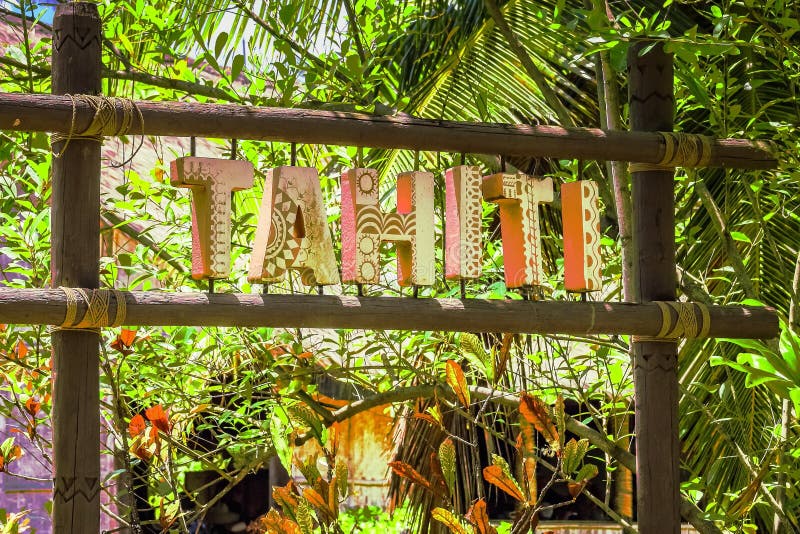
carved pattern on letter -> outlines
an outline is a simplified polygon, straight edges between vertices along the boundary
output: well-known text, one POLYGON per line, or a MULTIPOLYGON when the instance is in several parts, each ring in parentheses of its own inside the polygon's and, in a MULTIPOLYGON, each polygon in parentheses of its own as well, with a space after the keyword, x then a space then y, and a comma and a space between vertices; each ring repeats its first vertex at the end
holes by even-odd
POLYGON ((553 202, 553 182, 551 178, 540 179, 522 174, 498 173, 484 178, 482 184, 483 195, 486 200, 499 205, 501 225, 506 286, 510 288, 541 285, 544 278, 542 264, 538 207, 540 203, 553 202))
POLYGON ((384 214, 380 208, 377 171, 370 169, 351 169, 342 174, 342 276, 344 283, 378 283, 380 273, 380 242, 394 242, 397 250, 398 279, 400 286, 419 285, 432 285, 435 277, 434 244, 433 175, 427 172, 406 172, 399 175, 397 181, 398 208, 396 212, 384 214))
POLYGON ((230 272, 231 220, 231 192, 252 187, 253 181, 253 165, 246 161, 196 157, 181 157, 171 163, 171 183, 176 186, 185 187, 192 189, 192 277, 196 279, 209 278, 226 278, 230 272))
POLYGON ((446 171, 445 176, 446 198, 445 249, 445 273, 447 279, 478 279, 482 271, 482 245, 481 222, 482 217, 481 178, 478 166, 457 166, 446 171))
POLYGON ((598 291, 602 283, 600 244, 600 215, 598 201, 598 187, 596 182, 587 180, 562 184, 562 214, 564 241, 565 286, 568 291, 598 291))
POLYGON ((304 285, 330 285, 339 283, 339 275, 328 225, 317 170, 313 168, 282 166, 267 172, 248 278, 252 282, 276 281, 282 279, 288 269, 300 270, 304 285))

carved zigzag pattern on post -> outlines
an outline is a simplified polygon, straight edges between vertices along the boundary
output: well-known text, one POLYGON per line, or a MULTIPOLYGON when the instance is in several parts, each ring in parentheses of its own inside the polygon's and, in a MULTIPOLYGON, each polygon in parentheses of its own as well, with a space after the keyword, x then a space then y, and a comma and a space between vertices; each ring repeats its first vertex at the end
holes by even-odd
POLYGON ((55 45, 56 50, 60 51, 67 42, 70 41, 77 47, 82 50, 86 49, 93 43, 100 47, 100 42, 98 34, 93 35, 90 39, 86 40, 86 35, 82 36, 78 36, 80 40, 76 40, 71 33, 64 34, 63 30, 58 29, 54 31, 56 44, 55 45))
POLYGON ((674 355, 656 354, 652 354, 648 355, 636 355, 634 363, 634 368, 641 368, 650 371, 660 368, 661 370, 672 372, 676 367, 677 363, 677 359, 674 355))
POLYGON ((61 476, 54 478, 54 500, 59 499, 64 502, 68 502, 74 499, 77 494, 82 495, 87 502, 91 502, 98 498, 100 488, 99 477, 73 477, 61 476))

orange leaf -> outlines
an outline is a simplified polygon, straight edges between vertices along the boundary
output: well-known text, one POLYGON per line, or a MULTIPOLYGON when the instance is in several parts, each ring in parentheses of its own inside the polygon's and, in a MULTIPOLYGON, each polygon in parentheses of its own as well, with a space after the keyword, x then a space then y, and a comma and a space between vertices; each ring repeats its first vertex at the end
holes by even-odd
POLYGON ((577 497, 581 492, 587 483, 584 481, 579 483, 574 483, 570 482, 567 484, 569 493, 573 499, 577 497))
POLYGON ((458 518, 451 512, 442 508, 437 507, 432 510, 431 515, 434 519, 442 523, 447 526, 452 534, 467 534, 467 532, 463 525, 459 522, 458 518))
POLYGON ((483 473, 485 480, 502 490, 521 502, 525 502, 525 498, 513 479, 509 479, 500 467, 496 465, 492 465, 484 468, 483 473))
POLYGON ((296 358, 303 360, 305 360, 313 358, 313 354, 314 353, 306 351, 296 355, 296 358))
POLYGON ((266 528, 266 534, 300 534, 301 532, 298 524, 284 516, 282 516, 276 509, 271 509, 266 515, 261 517, 257 526, 266 528))
POLYGON ((286 515, 295 520, 295 516, 299 501, 296 494, 292 490, 293 482, 290 480, 285 487, 274 487, 273 492, 273 499, 281 508, 286 515))
POLYGON ((141 414, 136 414, 131 420, 129 424, 128 429, 129 434, 132 438, 137 436, 143 432, 146 428, 146 424, 144 419, 141 414))
POLYGON ((520 399, 520 413, 525 420, 533 425, 543 436, 553 449, 558 449, 559 437, 558 432, 551 418, 548 410, 545 404, 539 399, 523 392, 520 399))
POLYGON ((436 452, 431 452, 430 457, 431 483, 431 488, 434 493, 443 499, 446 499, 449 495, 449 491, 444 475, 441 464, 436 452))
POLYGON ((136 336, 136 331, 134 330, 122 329, 120 333, 115 340, 111 344, 111 348, 112 348, 126 355, 134 352, 131 348, 136 336))
POLYGON ((21 340, 19 340, 16 346, 15 351, 17 355, 17 359, 24 359, 28 353, 29 350, 25 343, 21 340))
POLYGON ((145 412, 146 417, 156 428, 166 433, 169 433, 170 427, 168 417, 162 406, 159 404, 148 408, 145 412))
POLYGON ((495 380, 498 380, 505 372, 509 358, 512 343, 516 336, 516 334, 504 333, 502 339, 502 344, 499 353, 495 373, 495 380))
POLYGON ((5 460, 3 456, 1 454, 0 457, 0 472, 4 472, 5 470, 5 460))
POLYGON ((470 395, 463 371, 460 365, 454 360, 451 359, 446 362, 446 380, 448 384, 452 389, 463 406, 468 408, 470 404, 470 395))
POLYGON ((315 490, 311 488, 306 488, 303 492, 303 497, 313 506, 317 508, 327 515, 333 519, 333 513, 330 509, 325 499, 315 490))
POLYGON ((487 509, 486 503, 484 499, 479 499, 471 508, 467 515, 467 520, 474 525, 476 534, 497 534, 497 530, 490 524, 487 509))
POLYGON ((439 422, 431 416, 427 414, 419 412, 415 413, 414 413, 413 417, 427 422, 435 426, 440 426, 439 422))
POLYGON ((523 459, 523 477, 526 490, 528 497, 528 503, 534 505, 537 499, 537 494, 536 463, 535 458, 529 458, 531 457, 523 459))
POLYGON ((415 483, 429 490, 434 491, 429 481, 426 479, 409 464, 399 461, 394 461, 387 464, 390 466, 394 473, 415 483))
POLYGON ((32 417, 35 417, 39 411, 41 406, 40 402, 35 400, 34 397, 29 397, 25 404, 25 408, 32 417))

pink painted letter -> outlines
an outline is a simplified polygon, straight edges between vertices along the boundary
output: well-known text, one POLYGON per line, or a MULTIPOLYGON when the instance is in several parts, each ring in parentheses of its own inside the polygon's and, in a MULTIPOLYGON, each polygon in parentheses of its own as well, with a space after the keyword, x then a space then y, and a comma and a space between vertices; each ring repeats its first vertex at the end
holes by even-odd
POLYGON ((398 279, 400 286, 421 285, 432 285, 435 279, 433 175, 428 172, 406 172, 399 175, 397 181, 397 212, 383 214, 380 207, 377 170, 360 168, 347 170, 342 176, 342 278, 345 283, 375 283, 379 282, 380 244, 384 241, 395 242, 397 249, 398 279))
POLYGON ((540 179, 521 174, 498 173, 484 178, 481 186, 485 200, 499 204, 502 236, 506 287, 512 288, 542 285, 543 276, 538 207, 540 203, 553 201, 553 182, 551 178, 540 179))
POLYGON ((190 188, 192 192, 192 277, 196 279, 211 278, 226 278, 230 273, 231 221, 231 192, 252 187, 254 173, 252 164, 246 161, 196 157, 181 157, 171 163, 171 174, 170 178, 172 185, 190 188))
POLYGON ((595 291, 601 289, 600 214, 598 203, 598 185, 595 181, 586 180, 562 184, 562 213, 564 246, 565 289, 578 292, 587 291, 595 291))

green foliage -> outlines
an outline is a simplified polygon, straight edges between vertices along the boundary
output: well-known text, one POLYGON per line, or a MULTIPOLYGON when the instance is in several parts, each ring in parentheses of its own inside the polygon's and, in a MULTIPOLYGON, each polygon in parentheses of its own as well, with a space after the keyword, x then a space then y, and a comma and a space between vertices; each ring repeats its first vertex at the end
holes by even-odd
MULTIPOLYGON (((111 348, 118 333, 104 332, 102 411, 118 452, 132 449, 127 427, 135 414, 156 404, 166 407, 172 428, 162 435, 152 478, 154 494, 177 504, 184 471, 212 468, 226 481, 262 465, 274 450, 289 466, 293 439, 307 434, 326 443, 330 437, 318 413, 309 411, 320 371, 369 395, 418 384, 445 384, 445 361, 459 361, 468 386, 492 386, 499 395, 533 390, 549 405, 562 396, 593 407, 577 416, 616 438, 626 437, 612 423, 631 412, 632 379, 626 338, 563 339, 522 336, 512 340, 470 334, 329 332, 164 327, 139 329, 129 350, 111 348), (193 434, 213 430, 216 442, 205 452, 193 450, 193 434)), ((522 123, 555 123, 558 115, 490 19, 481 0, 390 2, 337 0, 246 3, 239 0, 164 1, 106 0, 98 4, 104 21, 105 93, 154 100, 183 99, 412 115, 434 118, 522 123), (158 77, 147 83, 130 79, 144 73, 158 77), (188 83, 191 91, 173 89, 175 81, 188 83)), ((611 21, 602 2, 513 0, 499 4, 513 31, 578 125, 597 126, 599 113, 594 54, 602 54, 619 75, 612 81, 624 89, 625 60, 630 40, 642 36, 671 37, 666 47, 675 54, 676 129, 715 136, 769 139, 777 144, 782 166, 777 172, 679 171, 676 184, 676 235, 681 291, 691 299, 726 304, 759 297, 787 317, 798 290, 792 285, 800 237, 797 123, 799 59, 797 1, 688 2, 674 1, 609 2, 611 21), (695 189, 702 180, 722 214, 734 248, 726 249, 695 189), (745 273, 733 269, 730 253, 742 256, 745 273), (751 279, 757 295, 746 295, 742 277, 751 279)), ((685 489, 721 527, 771 529, 773 511, 763 494, 777 495, 780 475, 787 479, 785 515, 798 528, 798 432, 796 414, 783 422, 779 400, 798 402, 797 334, 786 325, 780 346, 736 341, 684 343, 680 358, 683 468, 692 475, 685 489), (760 479, 747 459, 767 460, 777 449, 788 459, 760 479), (727 513, 754 482, 759 497, 736 521, 727 513)), ((106 226, 138 240, 136 246, 100 261, 105 287, 198 291, 189 274, 190 222, 189 196, 164 181, 168 153, 157 169, 138 172, 128 166, 102 198, 106 226)), ((0 245, 8 263, 0 269, 1 284, 14 287, 46 287, 49 282, 49 155, 46 135, 0 133, 0 245)), ((38 431, 50 415, 50 346, 46 328, 8 325, 0 330, 0 412, 18 432, 14 444, 46 450, 49 445, 38 431)), ((290 162, 287 144, 239 141, 238 156, 253 162, 260 173, 254 189, 236 195, 233 224, 233 274, 220 290, 251 292, 243 270, 255 229, 263 170, 290 162)), ((360 150, 351 147, 299 146, 298 162, 319 168, 331 227, 338 236, 338 172, 352 164, 377 167, 384 177, 413 166, 416 156, 408 151, 360 150)), ((49 92, 50 38, 32 42, 7 47, 0 61, 2 91, 49 92)), ((502 282, 502 256, 494 207, 484 207, 484 276, 467 288, 471 297, 522 298, 502 282)), ((460 416, 490 429, 517 419, 467 395, 469 407, 443 397, 427 408, 442 429, 460 416)), ((544 255, 548 281, 542 290, 545 298, 564 299, 558 206, 543 208, 544 255)), ((612 189, 604 184, 605 299, 615 299, 622 274, 612 189)), ((581 441, 564 443, 563 422, 555 421, 565 453, 561 469, 578 483, 589 475, 581 441)), ((509 160, 509 164, 525 171, 546 171, 560 181, 575 179, 579 162, 509 160)), ((440 176, 459 156, 422 152, 418 164, 440 176)), ((391 252, 382 259, 384 278, 370 293, 398 294, 391 252)), ((457 296, 460 289, 441 280, 421 296, 457 296)), ((465 159, 488 172, 498 167, 497 159, 468 154, 465 159)), ((303 289, 292 279, 271 288, 278 293, 303 289)), ((190 522, 196 512, 175 508, 173 514, 190 522)), ((439 220, 445 203, 438 182, 436 203, 439 220)), ((15 474, 9 451, 4 453, 8 476, 15 474)), ((392 187, 383 185, 384 199, 391 205, 392 187)), ((451 494, 454 480, 441 462, 451 494)))

